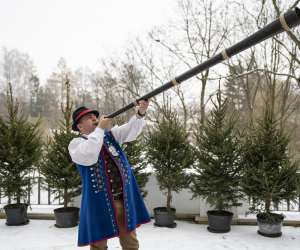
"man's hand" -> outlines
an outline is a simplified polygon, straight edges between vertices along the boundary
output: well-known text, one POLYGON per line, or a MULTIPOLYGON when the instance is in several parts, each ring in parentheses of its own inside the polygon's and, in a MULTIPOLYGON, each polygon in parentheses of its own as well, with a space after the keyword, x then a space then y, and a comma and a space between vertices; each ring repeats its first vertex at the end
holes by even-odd
POLYGON ((98 127, 103 128, 101 129, 106 130, 107 128, 110 124, 110 122, 114 120, 116 118, 105 118, 106 115, 102 115, 98 124, 98 127))
MULTIPOLYGON (((146 101, 143 100, 139 101, 139 110, 140 114, 143 114, 141 115, 145 114, 146 111, 148 107, 151 100, 150 98, 146 101)), ((137 115, 140 119, 142 117, 137 114, 137 115)))

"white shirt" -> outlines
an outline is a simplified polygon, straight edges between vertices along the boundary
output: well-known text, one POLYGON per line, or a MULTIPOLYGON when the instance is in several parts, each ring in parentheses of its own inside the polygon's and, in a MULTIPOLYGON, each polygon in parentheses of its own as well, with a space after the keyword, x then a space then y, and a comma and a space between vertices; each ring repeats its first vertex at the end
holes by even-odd
MULTIPOLYGON (((84 137, 88 138, 88 140, 81 138, 74 138, 70 143, 68 148, 73 162, 81 165, 88 166, 95 164, 98 160, 99 153, 102 147, 103 140, 105 136, 103 128, 96 127, 95 131, 87 135, 83 134, 84 137)), ((118 142, 120 146, 125 142, 129 142, 135 140, 142 131, 142 129, 146 122, 144 118, 138 118, 135 114, 129 121, 129 122, 120 126, 117 125, 112 128, 111 131, 116 141, 118 142)))

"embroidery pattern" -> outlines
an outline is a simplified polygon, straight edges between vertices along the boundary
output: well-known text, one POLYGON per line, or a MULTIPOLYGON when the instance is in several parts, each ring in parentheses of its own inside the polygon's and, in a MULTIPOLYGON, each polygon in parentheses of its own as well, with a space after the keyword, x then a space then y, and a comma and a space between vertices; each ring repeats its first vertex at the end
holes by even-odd
MULTIPOLYGON (((97 193, 104 190, 104 178, 103 174, 101 160, 99 156, 98 162, 92 167, 91 166, 91 170, 93 170, 94 174, 93 172, 92 177, 94 177, 94 179, 92 179, 94 189, 95 188, 96 188, 95 193, 97 193)), ((101 152, 100 153, 101 155, 101 152)))
MULTIPOLYGON (((121 157, 118 150, 117 149, 118 155, 119 156, 114 157, 114 158, 116 162, 119 167, 121 174, 123 177, 123 184, 124 188, 123 192, 124 198, 125 208, 124 206, 125 216, 125 220, 127 228, 127 231, 131 231, 130 220, 129 206, 127 194, 127 190, 129 183, 130 185, 129 179, 130 177, 128 173, 128 167, 124 162, 121 157)), ((107 147, 108 147, 114 144, 110 143, 106 137, 104 141, 107 147)), ((105 134, 110 137, 113 141, 114 139, 109 132, 105 134)))
POLYGON ((112 223, 113 229, 115 234, 117 234, 117 230, 118 228, 115 215, 114 210, 113 203, 112 205, 113 200, 112 202, 109 191, 108 182, 105 182, 105 186, 104 189, 105 193, 105 197, 107 205, 109 211, 110 217, 112 223))
MULTIPOLYGON (((96 188, 95 193, 97 193, 101 191, 104 191, 108 210, 110 215, 110 217, 115 234, 119 233, 117 224, 113 206, 112 202, 110 195, 107 179, 105 175, 105 166, 103 160, 100 160, 103 158, 102 151, 102 149, 99 154, 98 162, 89 169, 94 172, 90 175, 92 176, 93 187, 96 188)), ((83 137, 81 137, 85 139, 87 138, 83 137)))
POLYGON ((103 189, 105 193, 105 197, 106 201, 110 216, 111 221, 113 228, 115 234, 120 233, 116 230, 118 230, 118 226, 116 221, 116 217, 114 212, 114 208, 112 202, 109 190, 109 185, 106 175, 104 178, 105 170, 105 164, 103 160, 101 161, 100 157, 101 158, 103 158, 103 152, 102 148, 99 155, 99 159, 98 161, 95 165, 98 163, 99 163, 98 167, 99 167, 101 173, 103 173, 102 177, 102 181, 104 179, 103 185, 103 189))

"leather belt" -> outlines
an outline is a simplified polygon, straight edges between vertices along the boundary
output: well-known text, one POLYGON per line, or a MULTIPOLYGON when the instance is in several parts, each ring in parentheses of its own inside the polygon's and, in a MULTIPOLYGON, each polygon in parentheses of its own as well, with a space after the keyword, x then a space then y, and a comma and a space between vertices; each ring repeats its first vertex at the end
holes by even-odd
POLYGON ((123 199, 123 193, 122 193, 118 195, 113 195, 113 200, 118 200, 123 199))

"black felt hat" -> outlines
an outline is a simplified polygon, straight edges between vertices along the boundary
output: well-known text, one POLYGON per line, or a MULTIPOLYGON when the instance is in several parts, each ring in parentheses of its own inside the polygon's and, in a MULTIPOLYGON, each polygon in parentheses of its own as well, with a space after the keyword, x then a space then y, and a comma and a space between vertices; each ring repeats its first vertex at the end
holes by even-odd
POLYGON ((73 116, 73 121, 72 130, 77 131, 79 131, 77 127, 77 125, 83 115, 90 113, 93 113, 98 119, 99 115, 99 112, 95 110, 90 110, 85 107, 82 107, 78 108, 78 109, 74 111, 73 116))

